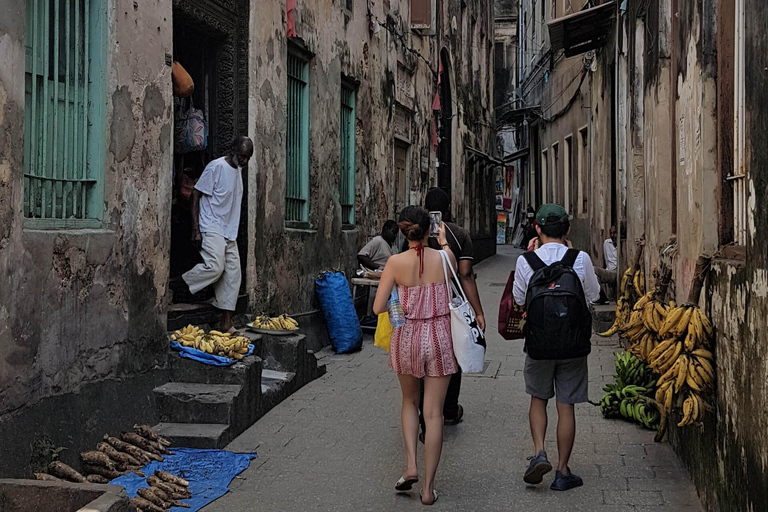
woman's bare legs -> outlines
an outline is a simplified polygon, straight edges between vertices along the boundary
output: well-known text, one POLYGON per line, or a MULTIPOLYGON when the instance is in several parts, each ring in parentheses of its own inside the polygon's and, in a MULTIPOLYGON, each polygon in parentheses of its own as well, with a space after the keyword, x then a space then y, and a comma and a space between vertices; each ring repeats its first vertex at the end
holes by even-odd
POLYGON ((406 480, 410 478, 418 478, 417 453, 418 432, 419 426, 418 409, 420 394, 419 379, 411 375, 398 375, 403 397, 401 415, 402 426, 406 457, 406 468, 403 476, 406 480))
MULTIPOLYGON (((422 490, 422 502, 430 504, 433 500, 434 480, 441 455, 443 439, 443 407, 451 375, 441 377, 424 377, 424 400, 423 413, 426 424, 425 447, 425 475, 422 490)), ((416 404, 418 407, 418 381, 416 381, 416 404)), ((418 434, 418 417, 417 415, 414 432, 418 434)))

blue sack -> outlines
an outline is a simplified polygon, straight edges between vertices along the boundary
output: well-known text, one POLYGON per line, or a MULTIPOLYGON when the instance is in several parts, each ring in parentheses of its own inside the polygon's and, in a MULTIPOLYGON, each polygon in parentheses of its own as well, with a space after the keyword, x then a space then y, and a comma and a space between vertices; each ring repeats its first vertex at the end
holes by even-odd
POLYGON ((362 346, 362 331, 356 311, 347 278, 343 272, 326 272, 316 280, 316 289, 325 320, 330 340, 337 354, 346 353, 360 350, 362 346))

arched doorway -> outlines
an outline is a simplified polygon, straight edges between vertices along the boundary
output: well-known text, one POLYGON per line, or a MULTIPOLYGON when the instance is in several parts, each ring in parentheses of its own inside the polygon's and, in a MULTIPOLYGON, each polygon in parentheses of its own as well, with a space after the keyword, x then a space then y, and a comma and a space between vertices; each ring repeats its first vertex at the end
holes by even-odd
POLYGON ((452 192, 452 170, 453 164, 452 160, 453 146, 453 118, 454 114, 451 88, 450 57, 448 51, 444 47, 440 55, 440 73, 439 88, 440 104, 438 156, 438 187, 444 190, 451 198, 452 192))

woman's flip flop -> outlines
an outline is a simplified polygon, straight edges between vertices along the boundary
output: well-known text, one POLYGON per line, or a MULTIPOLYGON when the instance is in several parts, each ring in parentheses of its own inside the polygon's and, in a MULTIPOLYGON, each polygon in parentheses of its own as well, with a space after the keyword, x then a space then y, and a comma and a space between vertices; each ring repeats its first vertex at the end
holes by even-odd
POLYGON ((420 492, 420 496, 422 503, 422 505, 429 506, 433 505, 438 499, 439 496, 437 491, 433 489, 433 498, 432 502, 428 503, 424 503, 423 500, 423 495, 421 490, 420 492))
POLYGON ((419 481, 418 477, 405 479, 406 478, 402 477, 397 481, 395 488, 398 491, 408 491, 412 489, 413 485, 419 481))

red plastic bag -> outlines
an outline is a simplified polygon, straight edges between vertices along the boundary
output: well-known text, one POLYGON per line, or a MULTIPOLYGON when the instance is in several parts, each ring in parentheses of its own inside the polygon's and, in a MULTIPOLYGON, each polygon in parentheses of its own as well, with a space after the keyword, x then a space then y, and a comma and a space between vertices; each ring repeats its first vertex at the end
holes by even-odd
POLYGON ((513 289, 515 273, 512 271, 509 277, 499 306, 498 323, 498 333, 506 340, 524 339, 523 329, 524 319, 524 311, 523 307, 516 304, 513 295, 513 289))

